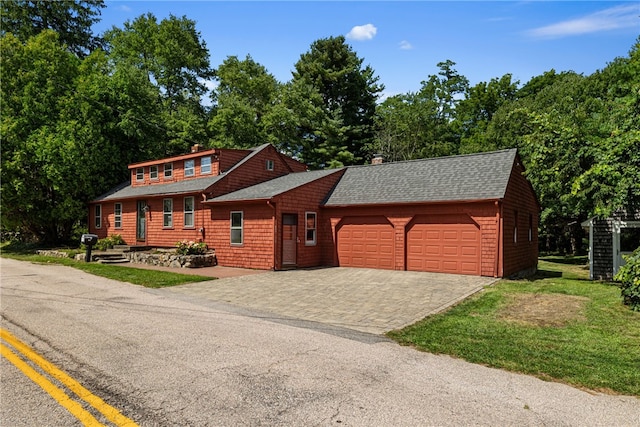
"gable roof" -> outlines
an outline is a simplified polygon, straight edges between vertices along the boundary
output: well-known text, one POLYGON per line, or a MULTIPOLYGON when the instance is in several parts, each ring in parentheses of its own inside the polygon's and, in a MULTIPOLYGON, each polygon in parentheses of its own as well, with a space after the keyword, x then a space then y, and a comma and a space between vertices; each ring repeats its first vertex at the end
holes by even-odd
POLYGON ((323 170, 293 173, 286 175, 230 193, 207 200, 205 203, 211 203, 230 202, 260 200, 268 200, 280 194, 287 192, 296 188, 337 172, 344 170, 342 169, 332 169, 330 170, 323 170))
POLYGON ((516 149, 505 150, 473 154, 361 166, 350 166, 326 200, 324 206, 340 206, 403 203, 489 200, 504 199, 507 186, 517 153, 516 149))

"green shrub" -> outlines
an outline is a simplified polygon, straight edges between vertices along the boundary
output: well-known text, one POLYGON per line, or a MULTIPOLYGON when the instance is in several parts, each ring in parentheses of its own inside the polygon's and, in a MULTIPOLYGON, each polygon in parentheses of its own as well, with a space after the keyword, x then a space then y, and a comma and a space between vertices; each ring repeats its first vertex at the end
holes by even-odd
POLYGON ((101 250, 105 250, 113 248, 116 245, 122 245, 126 244, 121 235, 115 234, 103 239, 99 239, 95 247, 96 249, 101 250))
POLYGON ((199 242, 189 241, 183 240, 176 243, 176 248, 177 246, 176 253, 183 255, 198 255, 205 254, 208 248, 205 242, 199 242))
POLYGON ((614 279, 621 282, 621 294, 624 304, 629 305, 633 311, 640 311, 640 246, 630 256, 625 256, 626 264, 620 268, 614 279))

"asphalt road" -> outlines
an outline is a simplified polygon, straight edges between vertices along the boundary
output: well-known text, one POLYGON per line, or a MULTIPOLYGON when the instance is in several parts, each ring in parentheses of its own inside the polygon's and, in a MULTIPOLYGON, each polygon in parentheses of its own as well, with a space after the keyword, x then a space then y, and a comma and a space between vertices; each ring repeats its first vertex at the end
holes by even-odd
MULTIPOLYGON (((182 298, 166 290, 152 290, 88 275, 72 268, 32 264, 1 259, 0 309, 4 328, 139 425, 182 426, 280 425, 403 426, 518 425, 619 426, 640 424, 640 400, 633 397, 604 395, 530 377, 485 367, 400 346, 381 337, 309 322, 298 322, 214 302, 182 298)), ((9 426, 82 425, 2 356, 1 366, 0 424, 9 426)))

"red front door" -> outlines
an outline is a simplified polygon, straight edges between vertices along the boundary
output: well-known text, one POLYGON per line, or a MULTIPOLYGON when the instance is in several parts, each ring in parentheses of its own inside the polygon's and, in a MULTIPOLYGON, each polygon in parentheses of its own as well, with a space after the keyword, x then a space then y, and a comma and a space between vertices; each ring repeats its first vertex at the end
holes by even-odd
POLYGON ((297 215, 293 214, 283 214, 282 239, 282 261, 283 267, 288 266, 288 267, 295 266, 297 262, 297 215))

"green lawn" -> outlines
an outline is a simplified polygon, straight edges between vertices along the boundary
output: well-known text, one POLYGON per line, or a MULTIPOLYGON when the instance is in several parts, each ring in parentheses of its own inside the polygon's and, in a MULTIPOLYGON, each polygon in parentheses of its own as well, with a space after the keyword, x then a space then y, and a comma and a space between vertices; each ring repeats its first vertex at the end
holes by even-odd
POLYGON ((538 275, 530 280, 504 280, 446 312, 430 317, 399 331, 392 331, 388 335, 400 343, 430 352, 446 354, 484 365, 537 376, 543 379, 563 382, 579 387, 612 393, 640 395, 640 313, 632 311, 621 303, 620 288, 611 284, 588 281, 588 269, 573 259, 549 257, 540 261, 538 275))
POLYGON ((16 249, 7 246, 3 246, 2 255, 4 257, 37 263, 58 264, 73 267, 95 275, 123 282, 126 282, 151 288, 157 288, 181 285, 187 283, 214 280, 214 278, 210 277, 191 275, 169 272, 144 269, 97 263, 93 262, 89 263, 68 258, 59 258, 36 255, 34 250, 16 249))

